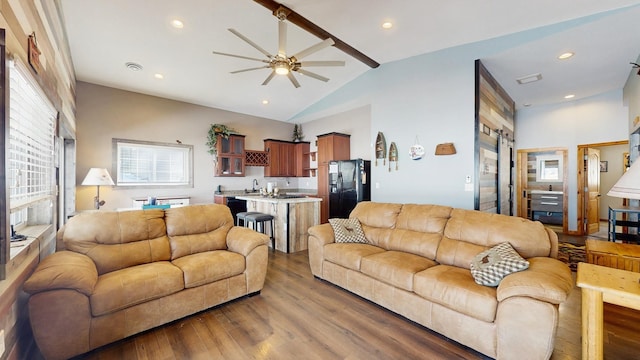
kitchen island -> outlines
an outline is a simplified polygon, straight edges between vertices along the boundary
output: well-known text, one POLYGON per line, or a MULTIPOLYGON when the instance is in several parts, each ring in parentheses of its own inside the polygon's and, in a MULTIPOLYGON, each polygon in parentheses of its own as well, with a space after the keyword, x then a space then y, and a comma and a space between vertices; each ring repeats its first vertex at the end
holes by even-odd
POLYGON ((276 198, 272 197, 265 197, 253 195, 237 196, 235 199, 246 200, 247 204, 247 211, 254 211, 272 215, 274 216, 274 228, 275 246, 276 250, 287 253, 305 250, 308 248, 308 227, 320 224, 320 198, 296 196, 292 197, 285 196, 276 198))

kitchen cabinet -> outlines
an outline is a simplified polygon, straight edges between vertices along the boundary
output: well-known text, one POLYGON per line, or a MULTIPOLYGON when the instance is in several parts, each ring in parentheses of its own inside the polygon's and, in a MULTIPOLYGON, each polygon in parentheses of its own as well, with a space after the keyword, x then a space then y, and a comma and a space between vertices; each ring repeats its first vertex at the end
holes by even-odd
POLYGON ((350 135, 333 132, 317 136, 317 152, 316 156, 318 165, 317 172, 318 191, 317 196, 322 199, 320 207, 321 212, 320 217, 321 223, 325 223, 328 221, 329 207, 329 162, 333 160, 346 160, 350 159, 350 135))
POLYGON ((269 163, 265 168, 265 177, 302 177, 309 176, 309 154, 310 142, 294 142, 272 139, 265 139, 264 142, 265 151, 269 154, 269 163))
POLYGON ((310 168, 310 142, 296 142, 295 145, 295 177, 309 177, 311 169, 310 168))
POLYGON ((245 135, 229 135, 227 139, 221 135, 218 135, 216 144, 217 156, 216 170, 215 172, 216 176, 234 177, 243 177, 245 173, 245 151, 244 149, 245 135))
POLYGON ((269 155, 269 164, 265 167, 264 176, 267 177, 291 177, 295 176, 295 166, 294 162, 295 154, 295 143, 286 141, 271 139, 264 139, 264 145, 265 151, 267 151, 269 155))

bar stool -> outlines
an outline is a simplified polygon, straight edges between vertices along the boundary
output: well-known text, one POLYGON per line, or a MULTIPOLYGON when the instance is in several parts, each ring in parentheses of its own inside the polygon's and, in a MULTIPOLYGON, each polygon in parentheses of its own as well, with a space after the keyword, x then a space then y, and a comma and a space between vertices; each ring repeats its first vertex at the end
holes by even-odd
POLYGON ((270 236, 271 241, 273 250, 275 251, 275 246, 274 223, 274 218, 272 215, 261 213, 253 213, 245 216, 244 220, 245 222, 245 227, 249 227, 249 224, 254 224, 253 229, 266 234, 265 223, 269 222, 271 227, 270 236))
POLYGON ((240 212, 236 214, 236 226, 240 226, 240 220, 244 221, 243 222, 243 226, 247 226, 246 220, 246 216, 248 215, 255 214, 259 214, 259 212, 240 212))

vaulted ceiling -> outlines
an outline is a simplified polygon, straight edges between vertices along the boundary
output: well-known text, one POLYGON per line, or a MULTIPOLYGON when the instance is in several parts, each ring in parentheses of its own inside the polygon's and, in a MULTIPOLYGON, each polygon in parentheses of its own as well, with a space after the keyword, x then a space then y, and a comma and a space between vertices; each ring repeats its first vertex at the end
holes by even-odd
MULTIPOLYGON (((365 72, 375 70, 334 47, 325 48, 303 60, 344 60, 345 67, 316 67, 310 70, 330 79, 327 83, 295 74, 302 87, 296 89, 286 77, 277 76, 266 86, 260 85, 270 73, 269 68, 233 74, 229 72, 263 65, 255 61, 215 55, 212 50, 257 58, 265 56, 226 29, 233 28, 272 54, 278 50, 278 21, 267 8, 252 0, 164 0, 142 1, 120 0, 60 0, 77 80, 248 114, 285 121, 365 72), (124 65, 129 62, 141 65, 141 71, 133 71, 124 65), (175 18, 185 24, 180 30, 171 25, 175 18)), ((383 64, 443 49, 530 30, 533 39, 525 44, 496 51, 492 56, 481 59, 516 102, 517 107, 541 105, 564 101, 563 96, 572 93, 576 99, 622 88, 640 52, 640 32, 636 26, 640 17, 640 1, 620 0, 547 0, 435 1, 325 0, 321 1, 289 0, 281 3, 379 63, 383 64), (542 74, 544 80, 520 86, 515 79, 538 73, 542 74), (567 50, 575 53, 570 66, 560 66, 556 57, 567 50), (383 29, 381 25, 385 20, 394 23, 391 29, 383 29)), ((293 24, 288 24, 287 50, 294 53, 321 41, 293 24)))

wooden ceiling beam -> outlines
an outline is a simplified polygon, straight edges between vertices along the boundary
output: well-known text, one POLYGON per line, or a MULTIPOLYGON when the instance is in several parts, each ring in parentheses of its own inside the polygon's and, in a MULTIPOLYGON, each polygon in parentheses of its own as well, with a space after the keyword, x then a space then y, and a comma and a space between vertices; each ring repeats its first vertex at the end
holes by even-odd
POLYGON ((329 38, 333 39, 335 43, 333 46, 367 65, 372 68, 377 68, 380 64, 374 60, 357 50, 304 17, 287 7, 272 0, 253 0, 268 9, 276 16, 276 12, 279 8, 283 8, 288 12, 287 21, 291 22, 311 34, 316 36, 322 40, 329 38))

